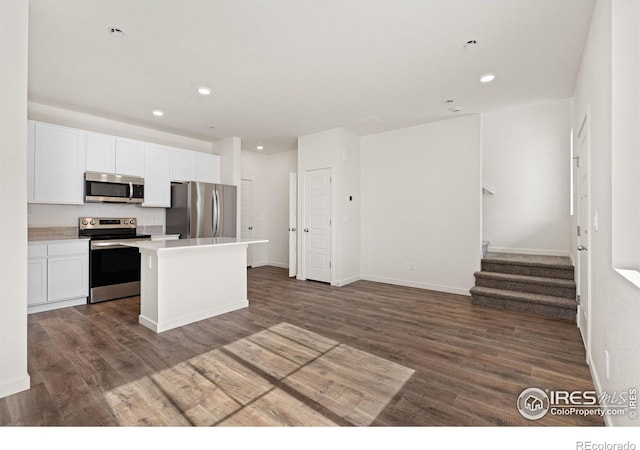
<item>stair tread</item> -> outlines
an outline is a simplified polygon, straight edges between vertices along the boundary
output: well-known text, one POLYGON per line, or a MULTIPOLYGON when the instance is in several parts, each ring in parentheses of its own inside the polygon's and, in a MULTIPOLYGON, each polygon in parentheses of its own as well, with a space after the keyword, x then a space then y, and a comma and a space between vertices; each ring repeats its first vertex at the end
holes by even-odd
POLYGON ((498 280, 509 281, 533 284, 541 284, 560 287, 572 288, 576 287, 575 281, 566 279, 534 276, 527 275, 513 274, 499 272, 479 271, 474 273, 475 278, 489 278, 498 280))
POLYGON ((535 303, 569 309, 577 309, 577 304, 575 299, 547 295, 527 293, 516 291, 474 286, 470 291, 471 294, 480 296, 491 297, 526 302, 535 303))
POLYGON ((518 254, 502 253, 488 252, 482 259, 483 262, 502 264, 507 264, 523 266, 543 267, 574 270, 569 257, 536 255, 518 254))

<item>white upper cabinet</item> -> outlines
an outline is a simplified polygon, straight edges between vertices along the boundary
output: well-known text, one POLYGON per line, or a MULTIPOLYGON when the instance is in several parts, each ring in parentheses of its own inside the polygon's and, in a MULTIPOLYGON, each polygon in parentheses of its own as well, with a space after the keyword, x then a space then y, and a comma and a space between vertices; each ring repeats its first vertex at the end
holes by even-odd
POLYGON ((87 158, 86 159, 86 170, 91 172, 116 173, 116 140, 115 136, 90 132, 87 132, 86 145, 87 158))
POLYGON ((196 180, 196 153, 197 152, 179 149, 173 149, 172 172, 172 181, 192 181, 196 180))
POLYGON ((170 207, 170 181, 220 183, 220 157, 216 155, 159 145, 121 137, 60 126, 29 120, 28 125, 28 203, 76 204, 84 204, 84 175, 85 171, 143 177, 145 181, 145 193, 143 206, 170 207))
POLYGON ((220 183, 220 157, 217 155, 208 154, 199 152, 196 152, 196 173, 195 180, 200 182, 215 183, 220 183))
POLYGON ((210 183, 219 183, 220 177, 220 160, 219 156, 200 152, 180 149, 173 149, 172 172, 172 181, 194 181, 210 183))
POLYGON ((146 143, 145 146, 145 181, 144 202, 141 206, 160 207, 170 207, 170 186, 172 174, 172 149, 164 146, 146 143))
POLYGON ((29 125, 29 147, 28 152, 29 176, 29 201, 37 203, 76 204, 83 204, 83 176, 86 165, 86 131, 43 123, 36 122, 29 125))
POLYGON ((125 138, 117 137, 116 140, 115 166, 116 168, 115 173, 125 175, 144 177, 145 167, 145 142, 125 138))
POLYGON ((144 177, 144 143, 140 141, 103 134, 87 132, 87 160, 86 171, 144 177))

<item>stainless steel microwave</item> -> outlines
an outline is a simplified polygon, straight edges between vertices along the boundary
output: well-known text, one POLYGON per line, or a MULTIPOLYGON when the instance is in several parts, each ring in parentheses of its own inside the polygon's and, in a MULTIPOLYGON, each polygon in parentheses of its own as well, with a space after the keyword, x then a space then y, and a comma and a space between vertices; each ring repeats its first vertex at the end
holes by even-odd
POLYGON ((125 203, 142 203, 144 199, 144 179, 139 177, 110 174, 91 172, 85 172, 85 202, 125 203))

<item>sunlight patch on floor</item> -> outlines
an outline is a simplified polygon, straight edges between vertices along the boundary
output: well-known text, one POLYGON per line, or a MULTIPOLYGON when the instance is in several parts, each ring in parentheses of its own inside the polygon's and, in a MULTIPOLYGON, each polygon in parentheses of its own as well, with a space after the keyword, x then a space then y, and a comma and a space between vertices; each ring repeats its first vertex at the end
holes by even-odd
POLYGON ((122 426, 329 426, 347 424, 362 426, 370 425, 411 376, 414 370, 371 354, 340 343, 287 323, 281 323, 274 326, 156 373, 141 378, 105 393, 105 398, 122 426))

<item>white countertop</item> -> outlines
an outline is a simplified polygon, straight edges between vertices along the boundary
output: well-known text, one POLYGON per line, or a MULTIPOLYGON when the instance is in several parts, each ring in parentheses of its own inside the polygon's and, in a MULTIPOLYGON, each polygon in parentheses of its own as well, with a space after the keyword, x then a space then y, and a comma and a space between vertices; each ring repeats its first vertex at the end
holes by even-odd
POLYGON ((70 243, 76 241, 89 241, 89 237, 54 237, 50 238, 42 237, 34 237, 28 239, 28 245, 38 245, 58 243, 70 243))
POLYGON ((122 245, 138 248, 142 250, 163 251, 193 247, 215 247, 267 243, 267 239, 247 239, 237 238, 222 237, 218 238, 205 238, 183 239, 172 240, 146 241, 122 241, 122 245))

